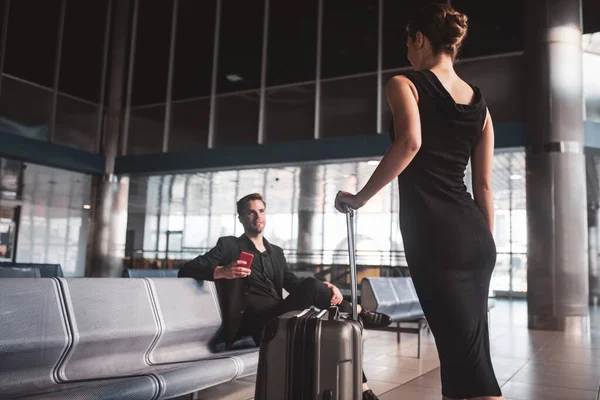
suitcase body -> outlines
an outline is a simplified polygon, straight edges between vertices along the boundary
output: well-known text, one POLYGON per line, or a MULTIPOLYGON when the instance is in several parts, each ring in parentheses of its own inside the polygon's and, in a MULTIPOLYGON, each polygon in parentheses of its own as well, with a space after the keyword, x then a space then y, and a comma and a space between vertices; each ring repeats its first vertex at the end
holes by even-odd
POLYGON ((328 310, 319 310, 313 307, 302 311, 292 311, 270 321, 264 329, 260 347, 255 396, 255 400, 362 400, 362 328, 357 317, 357 295, 354 226, 353 210, 348 208, 346 214, 347 220, 351 286, 353 308, 351 316, 341 316, 337 311, 337 307, 333 307, 328 310))
POLYGON ((321 311, 313 308, 299 312, 295 310, 269 322, 265 328, 261 342, 255 396, 256 400, 353 400, 362 398, 362 336, 359 322, 339 317, 330 318, 326 310, 321 311))

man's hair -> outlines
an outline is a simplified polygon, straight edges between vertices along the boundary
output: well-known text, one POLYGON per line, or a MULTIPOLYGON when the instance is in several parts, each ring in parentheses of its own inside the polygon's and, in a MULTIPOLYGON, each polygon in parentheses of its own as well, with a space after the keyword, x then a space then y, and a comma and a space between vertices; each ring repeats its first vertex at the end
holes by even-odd
POLYGON ((245 207, 248 202, 256 200, 260 200, 264 205, 266 209, 266 203, 263 198, 261 194, 257 193, 253 193, 247 195, 243 197, 239 200, 237 202, 237 211, 238 215, 241 215, 244 211, 245 207))

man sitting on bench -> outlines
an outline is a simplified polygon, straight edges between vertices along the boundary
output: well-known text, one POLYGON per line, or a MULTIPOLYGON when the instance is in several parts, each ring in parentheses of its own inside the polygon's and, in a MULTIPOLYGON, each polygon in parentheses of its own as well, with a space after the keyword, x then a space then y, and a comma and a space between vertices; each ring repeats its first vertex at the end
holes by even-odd
MULTIPOLYGON (((351 312, 351 305, 345 300, 337 287, 327 282, 322 282, 313 278, 299 279, 289 268, 281 248, 269 243, 262 235, 266 222, 266 204, 261 195, 256 193, 245 196, 237 202, 238 218, 244 229, 244 233, 239 237, 229 236, 219 238, 216 247, 182 266, 179 272, 178 277, 189 277, 201 280, 216 281, 223 317, 227 345, 229 349, 238 338, 249 335, 253 337, 255 343, 259 346, 263 329, 268 321, 289 311, 306 309, 312 306, 325 310, 332 305, 337 305, 342 312, 351 312), (253 254, 254 258, 250 269, 239 257, 242 251, 253 254), (282 288, 289 292, 289 296, 283 299, 282 288)), ((359 314, 365 327, 381 328, 391 324, 391 318, 387 315, 365 310, 358 306, 359 314)), ((368 387, 363 373, 363 400, 371 400, 378 399, 368 387)))

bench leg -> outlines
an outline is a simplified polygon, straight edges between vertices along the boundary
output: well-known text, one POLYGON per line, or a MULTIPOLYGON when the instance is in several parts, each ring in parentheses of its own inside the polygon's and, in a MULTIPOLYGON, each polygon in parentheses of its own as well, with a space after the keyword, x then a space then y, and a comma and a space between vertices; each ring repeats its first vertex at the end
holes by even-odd
POLYGON ((399 328, 400 330, 399 321, 397 324, 397 343, 400 344, 400 338, 401 340, 400 336, 401 334, 399 328))
POLYGON ((420 360, 421 356, 421 332, 422 330, 421 321, 419 321, 418 326, 418 357, 420 360))

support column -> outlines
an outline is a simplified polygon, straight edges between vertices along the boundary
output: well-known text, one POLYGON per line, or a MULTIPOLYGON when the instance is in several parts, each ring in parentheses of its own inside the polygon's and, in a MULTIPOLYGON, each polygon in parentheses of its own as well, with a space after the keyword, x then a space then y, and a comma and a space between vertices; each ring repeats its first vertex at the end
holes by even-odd
POLYGON ((307 263, 320 262, 320 257, 313 256, 309 257, 305 254, 312 254, 315 250, 313 245, 315 236, 317 234, 315 221, 318 204, 318 167, 314 166, 302 166, 300 171, 299 180, 298 213, 298 228, 297 251, 299 255, 298 261, 302 263, 307 263))
POLYGON ((598 208, 590 208, 588 211, 588 219, 589 267, 589 304, 594 305, 598 305, 600 298, 600 271, 598 259, 599 251, 598 223, 599 219, 598 212, 599 212, 598 208))
POLYGON ((104 176, 94 177, 92 184, 92 203, 86 267, 86 276, 101 277, 117 277, 121 275, 122 271, 125 246, 128 200, 129 178, 114 176, 114 165, 116 156, 121 154, 119 147, 121 132, 123 109, 123 95, 126 79, 126 63, 132 4, 132 0, 111 0, 111 6, 115 8, 112 21, 110 79, 108 88, 109 92, 105 127, 103 133, 101 149, 106 157, 106 167, 104 176))
POLYGON ((526 13, 525 76, 527 134, 526 181, 528 232, 528 317, 529 329, 564 330, 580 330, 588 327, 588 234, 587 227, 585 158, 583 152, 583 120, 581 26, 581 0, 527 0, 526 13))

